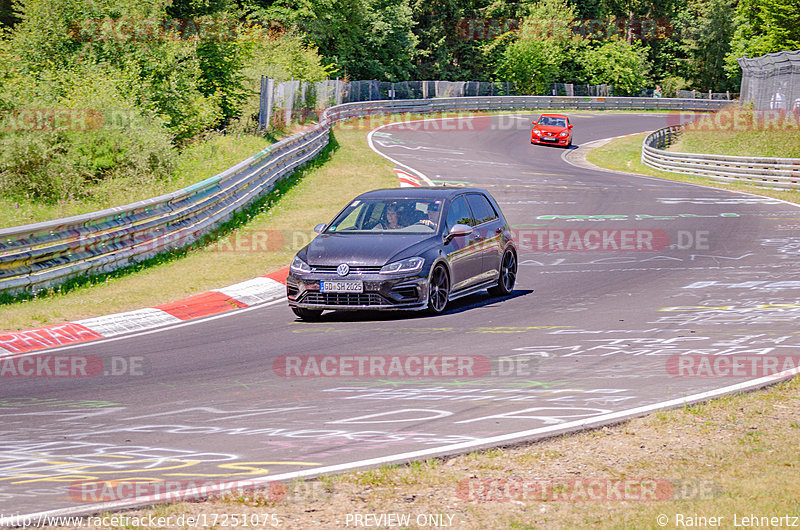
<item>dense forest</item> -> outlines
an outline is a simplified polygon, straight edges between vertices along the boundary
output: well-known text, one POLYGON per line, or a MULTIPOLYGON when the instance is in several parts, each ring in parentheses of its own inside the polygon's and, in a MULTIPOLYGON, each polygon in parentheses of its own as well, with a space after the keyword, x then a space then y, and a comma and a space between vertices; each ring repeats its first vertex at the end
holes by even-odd
POLYGON ((64 192, 111 177, 169 173, 175 152, 212 130, 252 127, 260 76, 311 81, 329 78, 395 81, 431 79, 514 82, 518 93, 541 94, 551 82, 613 85, 617 94, 638 94, 641 89, 661 84, 667 96, 682 88, 738 92, 740 72, 735 58, 800 47, 800 0, 660 0, 22 0, 16 3, 3 0, 0 18, 3 33, 0 42, 0 194, 55 201, 63 197, 64 192), (74 109, 70 126, 58 127, 58 109, 74 109), (92 126, 97 115, 103 126, 92 126))

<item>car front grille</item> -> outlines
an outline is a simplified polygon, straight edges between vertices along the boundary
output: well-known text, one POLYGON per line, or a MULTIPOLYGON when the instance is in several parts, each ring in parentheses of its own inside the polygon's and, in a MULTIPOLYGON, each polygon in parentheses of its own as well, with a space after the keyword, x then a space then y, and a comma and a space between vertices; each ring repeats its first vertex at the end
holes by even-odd
MULTIPOLYGON (((349 268, 349 274, 362 274, 377 273, 381 270, 382 266, 354 266, 349 268)), ((312 272, 316 273, 329 274, 337 274, 337 266, 312 266, 312 272)))
POLYGON ((304 297, 300 301, 305 304, 338 306, 376 306, 387 305, 390 303, 377 293, 328 293, 313 291, 307 291, 304 297))

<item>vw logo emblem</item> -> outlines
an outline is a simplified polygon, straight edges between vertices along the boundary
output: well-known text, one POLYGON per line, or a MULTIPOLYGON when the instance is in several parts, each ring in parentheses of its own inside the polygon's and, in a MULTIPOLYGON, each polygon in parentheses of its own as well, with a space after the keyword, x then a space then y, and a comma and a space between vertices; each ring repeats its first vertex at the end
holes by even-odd
POLYGON ((341 263, 337 268, 337 272, 339 276, 347 276, 349 272, 349 268, 348 264, 344 263, 341 263))

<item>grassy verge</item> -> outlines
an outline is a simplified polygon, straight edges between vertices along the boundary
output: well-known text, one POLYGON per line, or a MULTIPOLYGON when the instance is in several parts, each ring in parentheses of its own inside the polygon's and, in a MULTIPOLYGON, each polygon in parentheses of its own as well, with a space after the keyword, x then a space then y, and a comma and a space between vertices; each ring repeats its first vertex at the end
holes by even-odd
POLYGON ((705 177, 659 171, 641 163, 641 146, 646 133, 615 139, 605 145, 591 151, 586 155, 586 160, 598 166, 617 171, 629 172, 683 182, 730 190, 746 192, 768 197, 777 198, 791 202, 800 203, 800 190, 779 190, 755 186, 744 183, 723 184, 712 181, 705 177))
POLYGON ((742 156, 792 158, 800 158, 800 114, 790 112, 766 111, 754 111, 745 109, 729 108, 716 113, 705 114, 696 121, 687 125, 675 144, 670 147, 669 151, 742 156))
MULTIPOLYGON (((273 490, 233 495, 201 503, 179 503, 122 513, 130 517, 205 514, 208 519, 223 514, 257 515, 276 514, 282 528, 344 528, 353 514, 408 514, 412 520, 408 527, 417 528, 417 515, 439 515, 454 528, 476 529, 493 528, 657 528, 712 527, 709 523, 697 523, 700 517, 718 517, 722 528, 733 528, 735 515, 740 525, 744 517, 800 517, 800 482, 796 479, 800 466, 800 378, 764 390, 723 397, 706 403, 657 413, 603 428, 506 449, 494 449, 441 460, 437 459, 326 477, 313 482, 288 484, 286 497, 276 497, 273 490), (601 500, 588 500, 574 484, 603 484, 601 500), (622 481, 628 481, 626 494, 607 493, 622 481), (656 483, 656 495, 643 494, 640 485, 656 483), (547 488, 547 502, 540 499, 542 487, 547 488), (658 524, 659 516, 666 517, 667 525, 658 524)), ((771 527, 790 526, 785 522, 771 527)))
MULTIPOLYGON (((365 130, 349 127, 335 129, 332 143, 326 153, 289 179, 248 213, 247 224, 203 248, 198 248, 155 259, 138 267, 100 278, 100 283, 90 282, 77 286, 66 292, 54 293, 34 299, 4 305, 0 315, 0 330, 23 329, 157 305, 249 279, 287 266, 297 248, 292 243, 295 234, 299 244, 315 224, 328 221, 351 198, 361 192, 380 187, 396 187, 397 181, 390 163, 373 152, 365 143, 365 130), (257 244, 264 241, 272 242, 277 234, 286 245, 257 244)), ((251 149, 236 162, 256 152, 251 149)))
POLYGON ((112 206, 126 204, 168 193, 215 175, 258 152, 273 143, 266 138, 243 134, 215 135, 206 140, 188 147, 179 155, 173 175, 169 180, 152 179, 145 187, 141 182, 134 182, 121 179, 112 179, 96 185, 92 190, 92 201, 64 201, 51 205, 0 197, 0 227, 10 227, 88 213, 112 206))

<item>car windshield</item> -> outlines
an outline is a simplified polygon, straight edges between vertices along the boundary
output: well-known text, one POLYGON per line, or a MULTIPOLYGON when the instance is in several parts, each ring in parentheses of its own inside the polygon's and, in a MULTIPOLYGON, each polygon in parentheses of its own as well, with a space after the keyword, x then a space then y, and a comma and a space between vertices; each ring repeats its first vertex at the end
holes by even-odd
POLYGON ((326 229, 324 233, 410 233, 431 234, 437 231, 442 201, 429 199, 356 199, 335 218, 326 229))
POLYGON ((564 118, 560 118, 544 116, 540 118, 539 124, 542 125, 560 127, 566 127, 566 121, 564 118))

